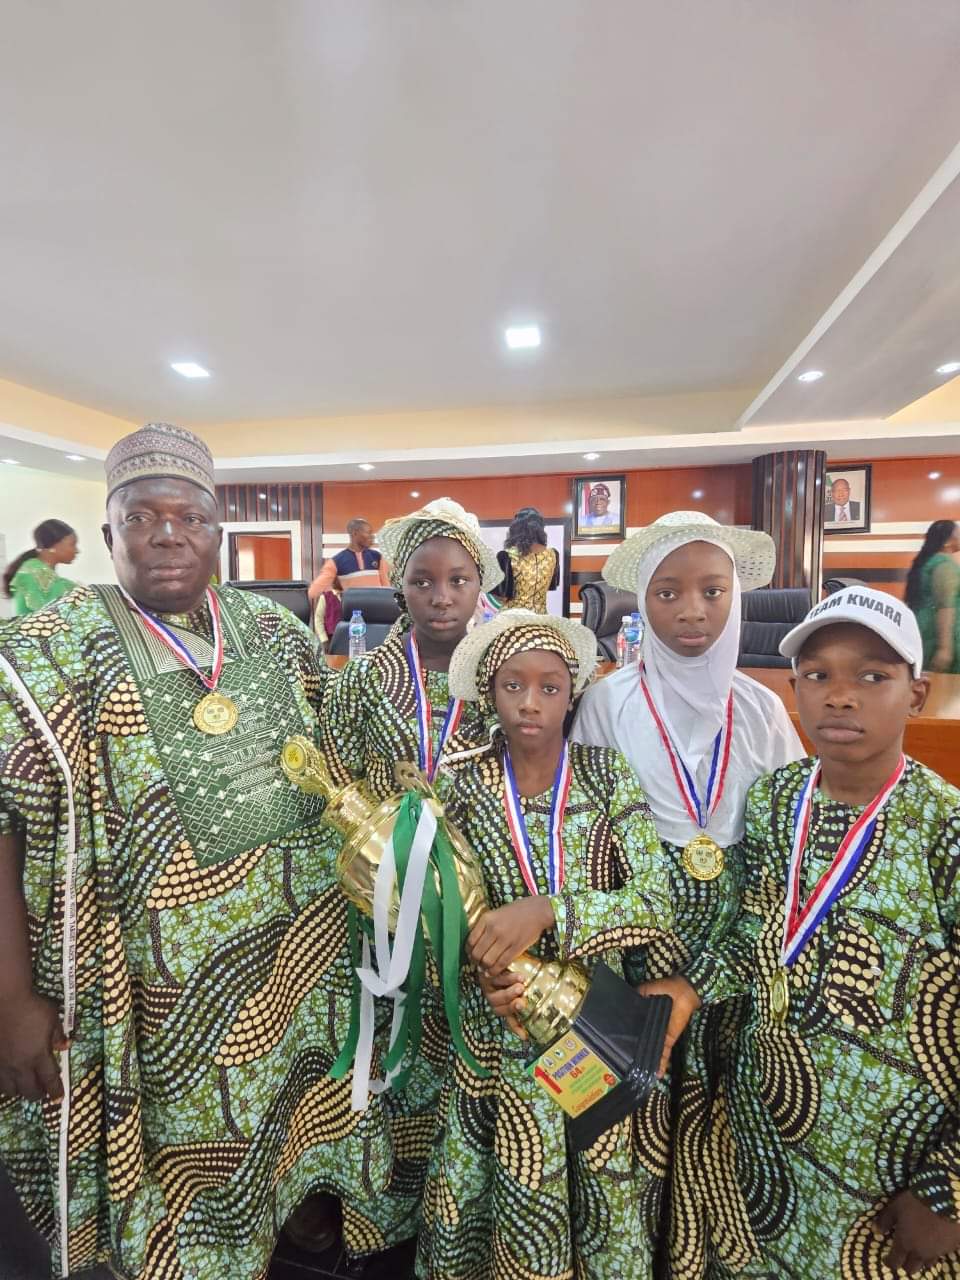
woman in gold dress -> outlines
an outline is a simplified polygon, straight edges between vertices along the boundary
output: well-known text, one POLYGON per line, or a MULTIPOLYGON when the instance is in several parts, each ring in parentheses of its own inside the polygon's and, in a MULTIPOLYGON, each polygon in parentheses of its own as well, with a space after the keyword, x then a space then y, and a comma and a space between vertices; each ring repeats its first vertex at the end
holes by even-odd
POLYGON ((505 576, 495 593, 504 608, 525 608, 541 614, 547 614, 547 594, 559 585, 560 575, 559 558, 556 551, 547 545, 547 536, 543 517, 536 508, 528 507, 517 511, 509 528, 504 549, 496 556, 505 576))

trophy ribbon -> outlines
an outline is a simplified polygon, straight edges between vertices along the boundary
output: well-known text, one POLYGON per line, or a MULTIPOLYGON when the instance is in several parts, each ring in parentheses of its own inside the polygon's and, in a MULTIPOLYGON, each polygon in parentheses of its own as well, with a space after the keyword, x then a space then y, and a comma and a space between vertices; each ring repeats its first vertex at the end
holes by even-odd
MULTIPOLYGON (((362 987, 358 1015, 358 1036, 351 1105, 354 1110, 362 1110, 369 1090, 375 1093, 389 1087, 399 1073, 399 1063, 388 1068, 384 1081, 371 1081, 370 1076, 374 1028, 374 996, 385 997, 394 1003, 388 1057, 392 1061, 394 1047, 403 1039, 401 1053, 409 1044, 410 992, 402 990, 410 975, 414 948, 419 929, 424 882, 437 829, 437 819, 428 806, 422 805, 407 855, 392 949, 390 939, 389 916, 397 870, 394 848, 396 826, 385 846, 382 860, 376 874, 373 903, 373 917, 376 969, 371 968, 370 943, 365 935, 362 940, 362 963, 354 969, 362 987)), ((422 992, 422 973, 418 973, 417 993, 422 992)))
POLYGON ((442 999, 452 1041, 459 1054, 478 1075, 490 1074, 476 1061, 461 1034, 459 993, 460 957, 468 929, 460 895, 449 838, 430 807, 416 791, 407 791, 400 801, 390 839, 386 842, 374 883, 373 926, 377 971, 372 970, 368 923, 351 903, 348 912, 348 929, 352 947, 351 964, 358 981, 354 986, 350 1030, 330 1074, 339 1079, 354 1065, 351 1108, 363 1111, 367 1102, 367 1089, 376 1094, 389 1086, 399 1090, 405 1086, 422 1036, 421 1006, 426 972, 425 928, 431 940, 440 971, 442 999), (393 1014, 384 1081, 370 1081, 375 994, 392 1000, 393 1014), (390 949, 390 911, 397 888, 400 904, 390 949))

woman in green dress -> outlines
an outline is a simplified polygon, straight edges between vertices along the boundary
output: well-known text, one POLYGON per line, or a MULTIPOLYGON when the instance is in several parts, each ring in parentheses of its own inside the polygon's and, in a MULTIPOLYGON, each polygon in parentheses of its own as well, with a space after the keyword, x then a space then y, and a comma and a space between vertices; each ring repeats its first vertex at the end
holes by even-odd
POLYGON ((9 564, 3 574, 4 595, 14 600, 14 616, 25 616, 45 607, 70 591, 76 584, 56 574, 56 565, 73 563, 78 553, 78 544, 76 532, 63 521, 51 518, 42 522, 33 531, 34 547, 20 555, 9 564))
MULTIPOLYGON (((667 873, 649 809, 632 770, 618 751, 566 742, 562 728, 573 697, 590 680, 596 663, 596 639, 581 623, 510 609, 474 632, 458 647, 450 669, 451 692, 477 706, 494 704, 500 731, 483 747, 448 753, 441 792, 450 816, 479 856, 490 907, 466 939, 469 959, 494 984, 527 948, 548 959, 579 959, 591 968, 601 959, 621 974, 632 950, 663 939, 673 925, 667 873)), ((482 1075, 450 1050, 441 1106, 441 1130, 432 1154, 425 1196, 416 1274, 429 1280, 643 1280, 652 1275, 653 1248, 668 1148, 666 1091, 657 1084, 639 1111, 613 1127, 582 1153, 568 1148, 564 1113, 534 1080, 530 1069, 540 1051, 513 1033, 517 1023, 500 1021, 469 968, 461 978, 461 1023, 466 1042, 486 1071, 482 1075)))
MULTIPOLYGON (((483 544, 478 519, 453 500, 442 498, 407 516, 389 522, 378 536, 378 545, 391 565, 391 580, 401 600, 401 618, 382 645, 350 662, 330 685, 320 720, 319 743, 335 781, 344 785, 361 777, 381 800, 397 792, 394 769, 398 762, 412 762, 433 778, 447 743, 455 733, 473 743, 483 737, 484 723, 477 706, 450 697, 447 674, 452 654, 472 623, 481 589, 488 591, 501 579, 495 555, 483 544)), ((344 1205, 345 1238, 352 1253, 376 1253, 416 1234, 427 1159, 435 1135, 437 1102, 447 1053, 448 1032, 438 988, 429 984, 424 996, 424 1025, 419 1057, 402 1092, 381 1094, 391 1120, 396 1164, 388 1193, 369 1206, 344 1205)))
POLYGON ((938 520, 929 526, 923 544, 908 573, 905 592, 906 601, 917 617, 923 643, 924 670, 960 674, 960 568, 953 556, 960 548, 960 527, 951 520, 938 520))

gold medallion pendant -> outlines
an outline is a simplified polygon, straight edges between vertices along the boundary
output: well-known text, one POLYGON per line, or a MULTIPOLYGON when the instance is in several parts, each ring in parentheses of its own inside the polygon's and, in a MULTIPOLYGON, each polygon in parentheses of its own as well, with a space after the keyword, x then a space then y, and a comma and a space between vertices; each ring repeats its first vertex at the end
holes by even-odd
POLYGON ((789 1007, 790 998, 789 987, 789 978, 787 970, 781 967, 773 973, 769 983, 770 989, 770 1007, 773 1020, 776 1024, 781 1026, 785 1023, 789 1007))
POLYGON ((202 733, 215 736, 227 733, 237 724, 239 713, 237 706, 229 697, 221 693, 215 691, 207 694, 195 706, 193 712, 193 721, 196 728, 202 733))
POLYGON ((700 881, 710 881, 720 876, 724 869, 724 851, 716 842, 702 833, 687 843, 682 853, 682 865, 689 875, 700 881))

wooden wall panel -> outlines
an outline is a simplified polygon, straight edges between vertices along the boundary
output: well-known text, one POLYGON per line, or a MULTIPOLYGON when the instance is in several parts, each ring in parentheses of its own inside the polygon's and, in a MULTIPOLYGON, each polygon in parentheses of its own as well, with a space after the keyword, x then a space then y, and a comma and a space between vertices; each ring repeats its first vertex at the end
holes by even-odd
MULTIPOLYGON (((898 458, 873 460, 872 465, 871 522, 933 521, 945 518, 960 520, 960 456, 931 456, 916 458, 898 458), (939 476, 931 479, 930 472, 940 472, 939 476)), ((830 458, 826 470, 842 467, 843 462, 830 458)), ((865 460, 851 458, 844 460, 852 463, 865 460)))
POLYGON ((323 486, 318 483, 281 482, 266 484, 223 485, 216 488, 220 517, 226 522, 260 521, 301 521, 302 570, 304 578, 309 581, 318 574, 323 557, 323 486))
MULTIPOLYGON (((826 535, 824 547, 824 577, 833 575, 858 578, 873 586, 902 598, 908 569, 921 545, 926 527, 935 520, 947 518, 960 521, 960 457, 939 455, 917 458, 897 458, 872 461, 871 510, 871 529, 870 534, 826 535)), ((863 459, 830 459, 826 471, 863 459)))
MULTIPOLYGON (((523 505, 535 505, 548 517, 570 514, 573 478, 577 475, 602 475, 606 473, 585 468, 576 472, 529 476, 506 475, 489 477, 337 483, 324 484, 324 513, 327 533, 342 532, 348 519, 361 514, 375 526, 436 498, 450 496, 482 519, 497 519, 510 516, 523 505)), ((626 472, 628 526, 643 525, 674 509, 700 509, 724 522, 750 524, 751 464, 729 466, 676 468, 626 472)))

